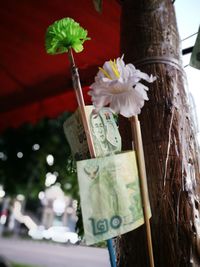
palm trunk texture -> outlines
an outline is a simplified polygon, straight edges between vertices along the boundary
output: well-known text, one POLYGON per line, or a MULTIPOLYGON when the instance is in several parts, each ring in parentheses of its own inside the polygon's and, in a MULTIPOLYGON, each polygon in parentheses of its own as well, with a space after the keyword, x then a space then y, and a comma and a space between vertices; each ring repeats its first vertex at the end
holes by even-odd
MULTIPOLYGON (((121 30, 121 50, 126 63, 132 63, 142 71, 157 76, 157 80, 151 85, 148 93, 149 99, 146 103, 139 117, 141 124, 150 202, 152 211, 151 226, 155 265, 157 267, 171 267, 200 266, 200 219, 199 215, 200 203, 199 150, 196 140, 195 125, 191 116, 191 109, 188 102, 185 74, 181 62, 180 44, 173 3, 169 0, 123 0, 122 5, 121 30)), ((119 258, 118 267, 149 267, 145 230, 143 226, 120 237, 118 241, 119 247, 119 258)), ((123 150, 131 149, 131 131, 126 130, 131 126, 128 120, 120 118, 120 129, 123 141, 123 150)))

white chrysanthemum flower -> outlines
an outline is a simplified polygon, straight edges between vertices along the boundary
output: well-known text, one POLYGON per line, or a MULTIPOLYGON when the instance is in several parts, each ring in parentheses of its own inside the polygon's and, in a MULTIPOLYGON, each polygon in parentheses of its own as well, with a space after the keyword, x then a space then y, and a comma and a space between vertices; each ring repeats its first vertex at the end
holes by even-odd
POLYGON ((115 112, 120 114, 128 118, 136 115, 140 113, 142 108, 144 104, 144 101, 148 99, 147 93, 148 87, 142 84, 140 80, 145 80, 150 83, 154 82, 157 77, 150 76, 136 69, 133 64, 127 64, 126 66, 122 56, 122 58, 117 58, 117 60, 111 61, 106 61, 103 66, 103 68, 100 67, 98 72, 95 78, 95 82, 89 87, 93 90, 88 91, 92 97, 92 101, 95 108, 95 112, 99 113, 98 112, 101 108, 110 104, 110 108, 115 112))

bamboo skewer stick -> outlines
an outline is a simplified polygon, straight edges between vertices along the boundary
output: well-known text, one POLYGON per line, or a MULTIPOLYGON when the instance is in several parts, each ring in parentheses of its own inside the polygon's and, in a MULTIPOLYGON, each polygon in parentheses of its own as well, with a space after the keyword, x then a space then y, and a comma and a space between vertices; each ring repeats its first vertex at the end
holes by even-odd
POLYGON ((94 146, 92 141, 92 137, 90 132, 89 127, 87 120, 85 109, 85 104, 84 100, 81 86, 80 81, 78 70, 75 64, 75 63, 72 51, 73 50, 69 49, 68 55, 71 66, 72 77, 73 85, 76 95, 77 100, 78 102, 78 106, 79 106, 83 124, 86 135, 88 146, 91 158, 94 158, 95 156, 95 151, 94 146))
MULTIPOLYGON (((148 199, 148 193, 146 181, 146 173, 144 157, 140 125, 137 116, 130 117, 132 133, 137 157, 141 191, 143 208, 145 227, 146 225, 146 231, 148 251, 149 255, 150 267, 154 267, 154 261, 152 244, 150 224, 149 222, 148 209, 149 202, 148 199)), ((89 126, 87 120, 85 109, 85 105, 81 86, 77 67, 76 67, 72 51, 73 50, 69 49, 68 55, 70 62, 72 75, 73 85, 78 103, 81 113, 82 120, 86 135, 88 145, 91 158, 95 158, 95 152, 91 134, 89 130, 89 126)))
MULTIPOLYGON (((85 104, 82 91, 79 75, 77 67, 76 67, 73 55, 72 49, 69 49, 68 55, 71 67, 71 69, 73 85, 75 91, 78 104, 80 111, 83 124, 86 135, 88 146, 91 158, 95 158, 95 151, 94 146, 92 141, 92 137, 90 132, 88 123, 85 110, 85 104)), ((107 239, 107 243, 110 259, 111 267, 116 267, 116 261, 113 248, 111 239, 109 239, 108 241, 107 239)))
POLYGON ((130 118, 132 134, 134 143, 134 147, 136 152, 138 165, 138 168, 140 180, 140 185, 142 200, 144 219, 146 229, 146 233, 148 250, 150 265, 152 267, 154 267, 154 260, 152 242, 150 225, 148 213, 149 215, 148 205, 149 207, 148 193, 146 176, 146 172, 144 156, 142 140, 141 132, 140 123, 137 116, 134 116, 130 118))

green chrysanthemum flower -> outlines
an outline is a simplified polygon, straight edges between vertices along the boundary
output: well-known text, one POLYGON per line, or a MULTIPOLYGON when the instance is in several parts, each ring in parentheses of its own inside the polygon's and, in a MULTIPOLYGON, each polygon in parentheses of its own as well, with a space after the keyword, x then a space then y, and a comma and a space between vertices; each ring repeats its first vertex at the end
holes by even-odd
POLYGON ((87 30, 83 29, 79 24, 72 19, 70 18, 63 18, 62 20, 56 21, 51 25, 48 28, 46 34, 46 43, 45 41, 46 49, 47 53, 52 54, 58 54, 62 53, 67 52, 69 48, 73 48, 76 52, 81 52, 83 49, 83 45, 84 41, 89 40, 91 39, 87 36, 87 30))

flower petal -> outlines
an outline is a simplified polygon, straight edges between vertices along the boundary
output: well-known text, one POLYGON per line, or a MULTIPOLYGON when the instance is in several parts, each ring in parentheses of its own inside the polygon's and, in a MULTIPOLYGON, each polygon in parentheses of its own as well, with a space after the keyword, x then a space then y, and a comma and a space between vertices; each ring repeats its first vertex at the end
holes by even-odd
POLYGON ((89 93, 92 97, 92 100, 97 112, 100 108, 109 104, 111 109, 115 112, 120 114, 126 117, 134 116, 140 113, 143 106, 145 100, 148 100, 147 92, 149 88, 140 82, 142 80, 149 82, 153 82, 157 78, 150 75, 146 74, 135 68, 133 64, 129 64, 125 65, 122 57, 116 60, 112 61, 106 61, 103 66, 103 69, 100 69, 95 78, 95 82, 90 86, 91 90, 89 93))

